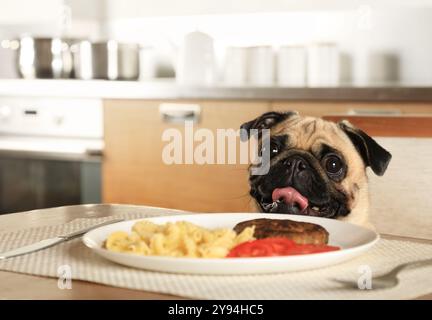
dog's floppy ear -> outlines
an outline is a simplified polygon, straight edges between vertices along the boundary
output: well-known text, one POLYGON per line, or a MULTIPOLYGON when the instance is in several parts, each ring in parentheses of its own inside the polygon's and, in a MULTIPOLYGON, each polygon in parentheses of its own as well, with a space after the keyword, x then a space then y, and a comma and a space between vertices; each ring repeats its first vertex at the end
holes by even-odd
POLYGON ((385 172, 392 157, 390 153, 382 147, 373 139, 363 131, 353 126, 350 122, 344 120, 338 123, 339 127, 345 132, 354 145, 357 150, 361 156, 366 166, 370 166, 374 173, 379 176, 382 176, 385 172))
POLYGON ((243 142, 249 139, 251 134, 250 130, 254 129, 258 130, 257 131, 259 135, 262 129, 269 129, 278 123, 282 122, 290 117, 299 114, 295 111, 281 112, 276 112, 268 112, 263 114, 257 118, 241 125, 240 129, 240 137, 243 142))

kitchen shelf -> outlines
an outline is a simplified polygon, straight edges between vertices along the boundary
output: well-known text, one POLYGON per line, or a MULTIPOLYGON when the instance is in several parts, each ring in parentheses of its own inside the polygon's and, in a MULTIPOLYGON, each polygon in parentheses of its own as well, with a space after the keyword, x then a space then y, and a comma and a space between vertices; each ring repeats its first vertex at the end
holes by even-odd
POLYGON ((200 87, 180 86, 171 80, 163 80, 147 82, 131 81, 79 80, 57 80, 39 79, 35 80, 13 79, 2 79, 0 83, 0 96, 19 96, 58 97, 117 99, 138 99, 151 100, 155 99, 176 100, 192 100, 196 99, 213 100, 255 100, 278 101, 284 100, 291 101, 379 101, 387 102, 395 101, 409 101, 413 102, 432 101, 432 86, 419 86, 387 85, 372 87, 361 87, 351 86, 320 88, 294 88, 272 87, 226 87, 222 86, 200 87))

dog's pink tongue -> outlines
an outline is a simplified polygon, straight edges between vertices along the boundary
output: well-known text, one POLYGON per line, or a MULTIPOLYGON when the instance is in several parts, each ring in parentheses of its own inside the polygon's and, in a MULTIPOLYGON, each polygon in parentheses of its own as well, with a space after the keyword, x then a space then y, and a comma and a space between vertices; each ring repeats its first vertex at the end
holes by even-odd
POLYGON ((296 204, 299 206, 301 211, 304 211, 308 206, 308 199, 303 196, 295 189, 291 187, 287 187, 283 188, 277 188, 273 191, 272 196, 272 201, 276 201, 282 198, 285 203, 293 205, 296 204))

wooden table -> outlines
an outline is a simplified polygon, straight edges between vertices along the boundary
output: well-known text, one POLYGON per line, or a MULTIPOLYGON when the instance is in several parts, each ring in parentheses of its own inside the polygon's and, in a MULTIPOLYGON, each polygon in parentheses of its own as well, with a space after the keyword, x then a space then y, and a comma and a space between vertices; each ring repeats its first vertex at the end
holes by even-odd
MULTIPOLYGON (((82 281, 74 281, 71 290, 60 290, 57 286, 57 279, 37 276, 28 275, 4 271, 0 271, 0 299, 184 299, 181 297, 163 294, 112 287, 99 284, 82 281)), ((45 210, 36 210, 28 212, 0 215, 0 232, 17 230, 25 228, 45 226, 65 223, 77 218, 91 218, 111 216, 126 208, 130 208, 130 210, 137 210, 137 206, 95 205, 97 206, 88 205, 84 211, 82 206, 76 206, 56 208, 45 210)), ((384 238, 406 240, 418 242, 424 242, 432 244, 432 240, 401 237, 394 235, 382 235, 384 238)), ((428 299, 432 300, 432 288, 431 293, 424 296, 418 297, 418 299, 428 299)))

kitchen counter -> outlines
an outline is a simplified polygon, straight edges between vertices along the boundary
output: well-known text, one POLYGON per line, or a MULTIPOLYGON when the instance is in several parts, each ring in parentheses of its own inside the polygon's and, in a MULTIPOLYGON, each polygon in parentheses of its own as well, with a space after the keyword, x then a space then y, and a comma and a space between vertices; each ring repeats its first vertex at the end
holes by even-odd
POLYGON ((248 87, 225 87, 221 86, 207 87, 189 87, 176 85, 173 80, 163 80, 148 82, 129 81, 81 80, 39 80, 5 79, 0 81, 0 96, 30 96, 89 98, 130 99, 167 99, 178 100, 185 99, 236 100, 271 100, 348 101, 381 101, 385 102, 394 101, 432 101, 432 87, 385 86, 379 87, 354 87, 316 88, 248 87))

